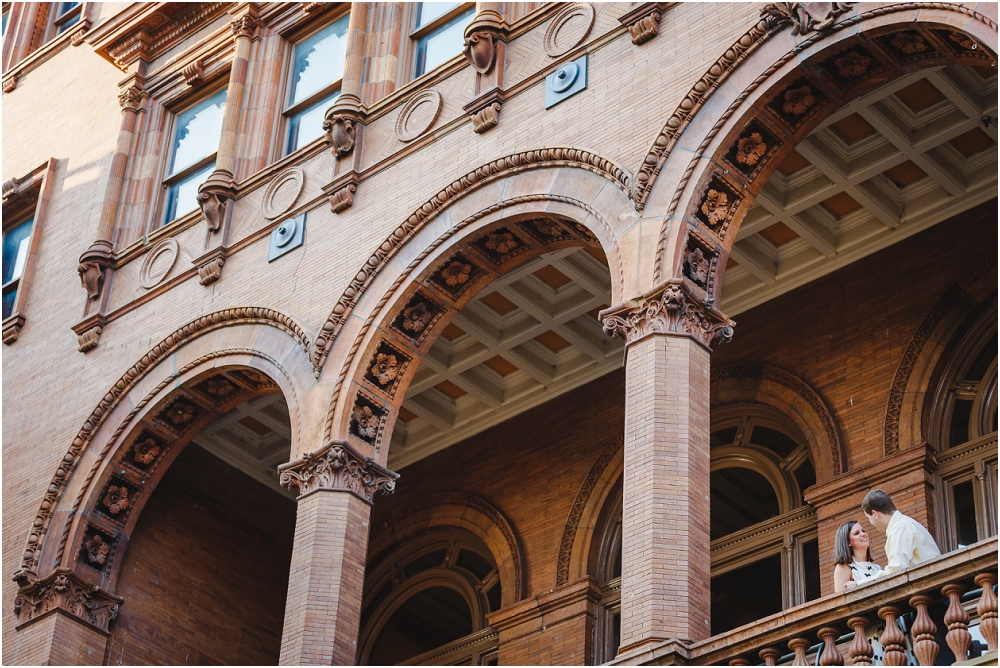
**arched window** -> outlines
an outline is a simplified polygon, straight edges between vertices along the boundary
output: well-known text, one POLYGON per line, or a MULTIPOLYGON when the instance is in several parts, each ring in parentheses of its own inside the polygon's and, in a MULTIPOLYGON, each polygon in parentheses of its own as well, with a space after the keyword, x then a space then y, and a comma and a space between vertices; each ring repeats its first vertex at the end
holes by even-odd
POLYGON ((496 665, 498 636, 486 621, 485 615, 500 608, 502 598, 499 572, 488 549, 472 534, 459 528, 431 532, 392 550, 390 554, 377 556, 370 565, 372 571, 366 585, 362 606, 361 629, 358 661, 360 665, 496 665))
POLYGON ((958 338, 953 354, 944 362, 937 388, 933 395, 928 427, 928 442, 939 451, 935 482, 936 537, 943 551, 950 551, 996 535, 996 497, 998 485, 997 448, 997 311, 995 305, 958 338))
POLYGON ((620 478, 609 493, 607 502, 601 512, 598 524, 598 537, 593 546, 594 552, 591 562, 591 572, 600 584, 601 596, 595 619, 594 635, 594 665, 608 663, 616 657, 619 648, 621 636, 621 603, 623 482, 620 478))
POLYGON ((815 513, 803 500, 803 491, 816 482, 815 469, 805 438, 792 420, 772 407, 756 404, 741 404, 713 409, 713 425, 711 439, 711 500, 710 523, 712 570, 712 634, 721 633, 820 596, 819 560, 815 513))

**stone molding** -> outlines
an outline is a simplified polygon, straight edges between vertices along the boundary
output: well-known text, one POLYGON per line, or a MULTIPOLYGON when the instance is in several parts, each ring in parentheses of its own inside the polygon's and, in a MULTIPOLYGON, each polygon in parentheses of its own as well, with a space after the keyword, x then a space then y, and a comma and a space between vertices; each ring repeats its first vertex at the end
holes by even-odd
POLYGON ((592 467, 580 488, 568 515, 558 553, 556 587, 564 585, 569 581, 570 567, 573 547, 582 517, 592 494, 601 478, 611 463, 624 450, 624 434, 617 437, 610 443, 606 447, 592 467))
POLYGON ((423 227, 439 215, 445 207, 477 188, 503 177, 531 169, 562 166, 577 167, 597 174, 613 182, 628 197, 632 182, 627 172, 614 163, 588 151, 568 148, 549 148, 513 154, 486 164, 454 181, 421 206, 402 223, 396 227, 362 266, 338 300, 316 338, 312 355, 313 364, 318 373, 324 366, 334 342, 354 308, 374 279, 408 241, 414 237, 423 227))
POLYGON ((504 607, 487 615, 488 623, 501 634, 501 644, 509 643, 523 637, 536 634, 545 628, 581 615, 592 615, 593 608, 601 598, 601 588, 589 575, 578 580, 560 586, 543 593, 504 607))
POLYGON ((338 491, 351 493, 369 505, 373 505, 373 499, 376 493, 387 496, 393 493, 399 475, 377 464, 373 458, 364 456, 345 441, 332 441, 323 448, 313 453, 307 453, 301 459, 278 466, 280 484, 288 489, 296 488, 299 492, 299 499, 318 491, 338 491))
POLYGON ((21 585, 31 580, 35 573, 46 533, 57 506, 74 472, 89 444, 108 417, 132 389, 162 361, 183 345, 205 334, 223 327, 245 324, 262 324, 278 328, 293 338, 308 356, 309 342, 303 330, 292 318, 271 309, 262 307, 239 307, 224 310, 203 316, 179 328, 162 340, 126 371, 104 396, 83 424, 60 463, 47 488, 27 536, 19 567, 12 578, 21 585))
POLYGON ((61 569, 41 580, 33 581, 19 589, 14 601, 15 626, 19 629, 52 613, 61 612, 106 635, 111 621, 115 618, 125 599, 105 592, 95 585, 84 583, 67 569, 61 569))
POLYGON ((900 480, 906 475, 918 471, 931 472, 936 469, 937 463, 933 449, 925 442, 883 458, 869 465, 853 470, 830 481, 816 484, 804 493, 805 501, 812 506, 820 510, 834 503, 848 498, 859 499, 870 489, 881 487, 889 480, 900 480))
POLYGON ((734 322, 713 307, 711 297, 700 301, 682 279, 672 279, 629 302, 603 311, 599 314, 605 332, 623 339, 627 346, 651 335, 658 334, 689 337, 708 349, 714 341, 727 342, 732 339, 734 322))

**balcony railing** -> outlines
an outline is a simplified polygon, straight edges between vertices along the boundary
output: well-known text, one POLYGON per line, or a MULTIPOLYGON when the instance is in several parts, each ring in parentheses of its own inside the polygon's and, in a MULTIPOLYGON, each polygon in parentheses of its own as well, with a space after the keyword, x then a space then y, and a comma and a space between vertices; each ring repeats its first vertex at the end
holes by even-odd
POLYGON ((667 665, 817 665, 832 665, 872 665, 873 649, 867 637, 880 624, 885 623, 879 638, 884 652, 883 665, 906 665, 908 648, 921 665, 933 665, 942 650, 937 631, 958 662, 967 661, 974 642, 969 626, 984 639, 992 655, 982 657, 996 665, 997 635, 997 597, 993 588, 997 582, 998 542, 995 536, 898 574, 851 590, 817 599, 691 645, 671 640, 648 650, 616 658, 614 664, 667 665), (928 610, 941 602, 948 608, 936 624, 928 610), (908 639, 896 622, 898 617, 914 616, 908 627, 908 639))

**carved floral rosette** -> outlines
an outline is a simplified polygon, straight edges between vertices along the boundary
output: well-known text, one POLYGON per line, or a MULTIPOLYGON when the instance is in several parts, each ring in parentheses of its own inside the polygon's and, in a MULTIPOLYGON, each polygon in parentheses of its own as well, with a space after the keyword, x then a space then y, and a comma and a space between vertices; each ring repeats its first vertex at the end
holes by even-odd
POLYGON ((14 603, 14 613, 17 619, 16 626, 21 627, 50 613, 57 610, 71 616, 107 635, 111 621, 115 619, 123 599, 103 591, 97 586, 81 582, 69 570, 58 570, 43 579, 32 582, 18 591, 14 603))
POLYGON ((371 457, 364 457, 345 441, 331 441, 326 447, 314 453, 307 453, 300 460, 279 466, 280 484, 287 488, 297 488, 301 497, 319 490, 347 491, 371 505, 376 492, 386 496, 392 494, 399 475, 379 465, 371 457))
POLYGON ((651 334, 663 334, 689 336, 707 348, 715 341, 724 343, 731 340, 735 323, 711 305, 711 300, 697 300, 680 279, 672 279, 629 303, 600 312, 604 331, 625 340, 629 345, 651 334))

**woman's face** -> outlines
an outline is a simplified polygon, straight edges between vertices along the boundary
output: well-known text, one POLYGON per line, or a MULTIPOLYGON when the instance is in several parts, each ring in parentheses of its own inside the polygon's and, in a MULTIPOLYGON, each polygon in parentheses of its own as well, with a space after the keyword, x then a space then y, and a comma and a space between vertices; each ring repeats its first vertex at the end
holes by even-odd
POLYGON ((868 536, 860 523, 856 523, 852 527, 849 533, 849 544, 852 550, 867 550, 870 544, 868 536))

